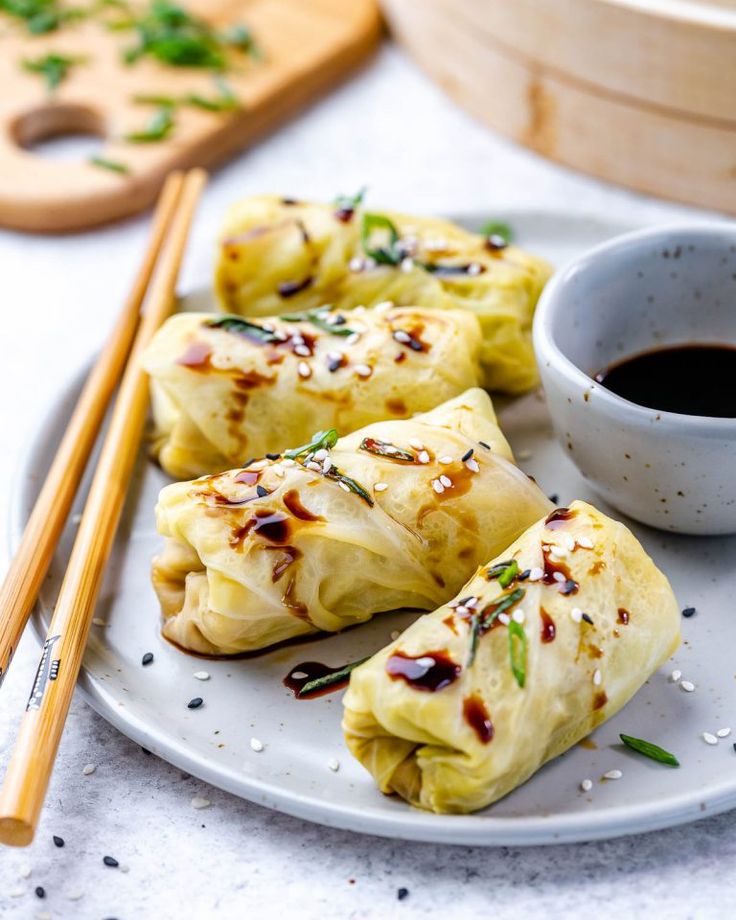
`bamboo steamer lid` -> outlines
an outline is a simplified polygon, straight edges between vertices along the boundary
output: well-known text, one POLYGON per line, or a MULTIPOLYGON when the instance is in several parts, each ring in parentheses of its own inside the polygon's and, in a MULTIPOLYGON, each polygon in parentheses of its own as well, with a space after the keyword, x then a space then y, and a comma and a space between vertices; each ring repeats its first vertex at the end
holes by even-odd
POLYGON ((579 170, 653 194, 736 213, 736 1, 700 2, 693 0, 475 0, 384 0, 384 10, 396 35, 418 61, 453 97, 487 124, 544 155, 579 170))

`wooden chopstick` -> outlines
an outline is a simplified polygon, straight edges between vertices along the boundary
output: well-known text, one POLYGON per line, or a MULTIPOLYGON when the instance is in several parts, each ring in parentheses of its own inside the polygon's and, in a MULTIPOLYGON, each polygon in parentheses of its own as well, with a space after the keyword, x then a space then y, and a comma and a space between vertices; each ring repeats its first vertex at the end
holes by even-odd
POLYGON ((45 642, 34 686, 21 725, 0 796, 0 842, 23 847, 33 839, 81 663, 91 620, 140 443, 148 404, 148 379, 140 364, 140 355, 163 320, 170 314, 174 302, 175 286, 195 207, 207 177, 203 170, 192 170, 185 176, 178 206, 145 306, 144 313, 120 387, 61 589, 45 642))
POLYGON ((122 374, 139 323, 141 307, 182 187, 182 174, 177 172, 167 179, 156 210, 147 251, 121 313, 83 388, 71 418, 28 521, 19 546, 0 589, 0 686, 6 673, 46 574, 112 395, 122 374))

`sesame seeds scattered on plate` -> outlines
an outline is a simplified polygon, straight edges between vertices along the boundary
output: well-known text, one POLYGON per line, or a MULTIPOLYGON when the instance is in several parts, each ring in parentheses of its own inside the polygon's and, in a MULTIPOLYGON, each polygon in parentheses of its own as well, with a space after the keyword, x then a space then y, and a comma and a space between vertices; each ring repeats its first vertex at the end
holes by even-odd
POLYGON ((716 733, 717 737, 721 739, 728 738, 731 733, 731 727, 725 727, 720 729, 716 733))
POLYGON ((591 779, 585 778, 580 782, 580 787, 583 792, 587 792, 591 791, 593 787, 593 783, 591 779))
POLYGON ((682 610, 682 616, 686 618, 690 618, 696 614, 696 607, 687 607, 682 610))
POLYGON ((19 877, 22 879, 28 879, 32 873, 32 869, 30 865, 24 864, 19 870, 19 877))
POLYGON ((111 856, 107 855, 103 857, 103 864, 108 867, 113 868, 118 868, 119 864, 118 860, 111 856))
POLYGON ((517 456, 519 460, 526 460, 530 459, 533 455, 532 451, 528 449, 523 449, 517 452, 517 456))
POLYGON ((674 669, 671 673, 669 679, 673 683, 677 683, 681 680, 682 676, 682 671, 678 669, 674 669))
POLYGON ((607 780, 617 780, 623 777, 623 772, 619 769, 613 769, 608 771, 603 774, 602 779, 607 780))
POLYGON ((702 733, 702 738, 705 743, 709 745, 718 745, 718 739, 715 735, 708 731, 702 733))
POLYGON ((202 681, 206 681, 210 679, 210 675, 207 671, 201 670, 193 673, 193 677, 198 680, 202 681))
POLYGON ((327 763, 328 768, 333 772, 337 772, 340 767, 340 761, 336 758, 331 758, 327 763))
POLYGON ((188 709, 192 710, 200 708, 204 702, 203 698, 199 697, 195 697, 188 702, 187 707, 188 709))
POLYGON ((84 766, 82 770, 82 774, 86 776, 92 775, 96 769, 96 765, 93 763, 89 763, 84 766))
POLYGON ((682 690, 686 692, 692 692, 696 689, 694 683, 690 681, 686 680, 682 680, 679 685, 682 690))
POLYGON ((259 753, 264 750, 264 744, 258 738, 252 737, 250 740, 250 746, 253 751, 259 753))
POLYGON ((79 889, 71 889, 65 892, 64 897, 68 900, 72 901, 76 901, 81 900, 84 896, 84 892, 79 889))
POLYGON ((205 809, 209 807, 211 803, 206 797, 196 796, 191 799, 191 807, 196 810, 200 810, 205 809))
POLYGON ((374 484, 374 492, 380 492, 387 491, 388 487, 387 483, 383 482, 379 482, 374 484))
POLYGON ((13 889, 8 893, 11 898, 19 898, 25 896, 25 889, 13 889))
POLYGON ((146 652, 142 657, 141 662, 142 666, 147 666, 151 664, 154 660, 154 656, 152 652, 146 652))
POLYGON ((59 836, 55 835, 52 837, 54 845, 58 848, 62 848, 65 846, 65 842, 63 838, 59 836))

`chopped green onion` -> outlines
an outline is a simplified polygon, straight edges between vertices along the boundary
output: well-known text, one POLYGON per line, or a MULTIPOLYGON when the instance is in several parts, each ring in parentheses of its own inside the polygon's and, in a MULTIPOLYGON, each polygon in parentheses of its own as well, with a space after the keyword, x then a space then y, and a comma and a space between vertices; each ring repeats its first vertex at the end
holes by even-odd
POLYGON ((128 174, 131 170, 126 164, 108 159, 100 156, 94 156, 89 159, 90 164, 107 170, 121 174, 128 174))
POLYGON ((66 78, 73 67, 83 62, 85 59, 81 57, 72 57, 52 52, 35 59, 24 59, 22 63, 23 69, 28 72, 40 75, 45 79, 49 92, 53 92, 66 78))
POLYGON ((501 588, 507 588, 515 579, 519 573, 519 568, 518 563, 514 558, 513 560, 498 563, 486 572, 486 577, 490 580, 497 579, 501 588))
POLYGON ((336 197, 333 203, 335 210, 341 214, 351 214, 361 206, 368 187, 364 186, 354 195, 345 195, 341 194, 336 197))
POLYGON ((137 94, 133 96, 133 101, 138 104, 147 105, 152 105, 162 107, 175 108, 177 104, 177 100, 175 97, 153 94, 137 94))
POLYGON ((367 503, 371 508, 375 504, 372 498, 365 488, 356 481, 342 473, 336 467, 331 467, 327 473, 325 474, 327 478, 333 479, 345 485, 349 491, 357 495, 367 503))
POLYGON ((658 762, 666 764, 675 767, 680 766, 678 759, 673 754, 654 744, 645 740, 636 738, 625 734, 620 734, 621 741, 628 747, 637 752, 658 762))
POLYGON ((265 344, 284 341, 277 334, 264 328, 237 315, 227 314, 206 321, 205 325, 215 328, 220 328, 226 331, 240 334, 265 344))
POLYGON ((339 670, 315 679, 304 684, 298 691, 297 696, 303 696, 307 694, 341 682, 350 675, 353 670, 368 660, 369 656, 349 664, 339 670))
POLYGON ((307 453, 313 453, 320 449, 330 449, 336 445, 338 438, 338 433, 335 428, 324 431, 320 431, 314 434, 310 442, 300 447, 285 451, 282 456, 292 459, 297 459, 307 453))
POLYGON ((489 221, 480 229, 480 235, 487 237, 500 237, 507 244, 511 243, 514 235, 511 227, 507 223, 495 221, 489 221))
POLYGON ((468 668, 474 661, 481 629, 486 630, 490 629, 492 625, 501 613, 518 603, 525 595, 525 589, 517 588, 511 593, 502 595, 492 601, 481 611, 475 611, 472 616, 471 623, 469 656, 467 664, 468 668))
POLYGON ((399 245, 399 233, 394 223, 387 217, 383 215, 363 212, 361 230, 361 244, 366 254, 380 264, 398 266, 403 259, 404 255, 399 245), (381 245, 372 245, 372 241, 375 231, 385 231, 388 235, 388 243, 381 245))
POLYGON ((29 33, 36 35, 46 34, 56 30, 66 21, 81 18, 85 15, 85 11, 77 8, 62 8, 57 0, 0 0, 0 11, 23 21, 29 33))
POLYGON ((398 448, 394 445, 378 439, 372 438, 364 438, 360 444, 359 449, 378 456, 391 460, 396 460, 406 462, 415 462, 415 458, 413 454, 408 451, 398 448))
POLYGON ((279 319, 288 322, 310 322, 318 328, 331 334, 338 336, 348 336, 353 334, 355 331, 343 324, 334 324, 329 322, 326 317, 329 308, 319 308, 317 309, 301 312, 279 315, 279 319))
POLYGON ((526 673, 527 639, 523 626, 512 619, 508 625, 510 659, 511 661, 511 669, 519 687, 523 689, 525 685, 526 673))
POLYGON ((125 137, 126 141, 134 143, 145 143, 161 141, 167 138, 173 129, 175 122, 173 115, 173 109, 169 106, 162 106, 151 118, 147 127, 142 130, 129 133, 125 137))

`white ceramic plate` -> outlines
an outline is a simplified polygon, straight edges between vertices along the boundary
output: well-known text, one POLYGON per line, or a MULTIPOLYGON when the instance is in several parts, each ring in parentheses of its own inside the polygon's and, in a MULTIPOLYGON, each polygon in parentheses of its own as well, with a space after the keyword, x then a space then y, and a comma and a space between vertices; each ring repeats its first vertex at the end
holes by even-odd
MULTIPOLYGON (((80 683, 82 694, 99 713, 135 741, 184 770, 251 801, 324 824, 398 838, 465 844, 533 844, 594 839, 659 828, 736 807, 736 734, 710 747, 701 735, 736 723, 733 651, 736 646, 736 619, 731 615, 733 574, 736 570, 736 539, 681 538, 631 525, 647 549, 671 579, 682 606, 696 606, 697 615, 683 621, 684 643, 671 664, 656 674, 624 710, 596 731, 590 746, 576 746, 494 807, 472 816, 438 816, 414 810, 398 799, 384 797, 343 746, 340 729, 341 693, 300 702, 282 685, 282 679, 296 663, 311 659, 337 665, 364 656, 388 643, 390 631, 407 624, 414 615, 389 613, 345 634, 283 649, 250 660, 204 661, 181 653, 160 638, 158 604, 149 583, 149 562, 159 543, 153 524, 153 506, 166 477, 141 455, 97 612, 107 626, 93 626, 80 683), (618 744, 619 731, 652 740, 677 753, 683 766, 675 770, 635 755, 618 744), (685 693, 667 677, 675 666, 696 685, 696 692, 685 693), (614 767, 624 771, 620 781, 600 781, 601 775, 614 767), (186 702, 199 695, 206 701, 204 707, 190 712, 186 702), (578 783, 587 776, 595 782, 591 793, 581 793, 578 783), (196 680, 192 673, 205 669, 212 677, 207 683, 196 680), (249 745, 253 736, 263 742, 264 750, 256 754, 249 745), (155 662, 144 669, 140 657, 152 650, 155 662), (333 757, 341 763, 336 773, 327 766, 333 757)), ((595 498, 553 439, 542 397, 531 395, 502 407, 501 421, 523 467, 562 502, 595 498)), ((589 246, 630 228, 556 214, 508 214, 522 244, 560 263, 589 246)), ((29 449, 15 487, 11 523, 11 545, 16 545, 45 468, 73 407, 81 376, 77 376, 55 401, 29 449)), ((75 528, 70 522, 33 621, 37 632, 43 634, 75 528)), ((209 298, 204 289, 187 300, 201 309, 209 298)))

